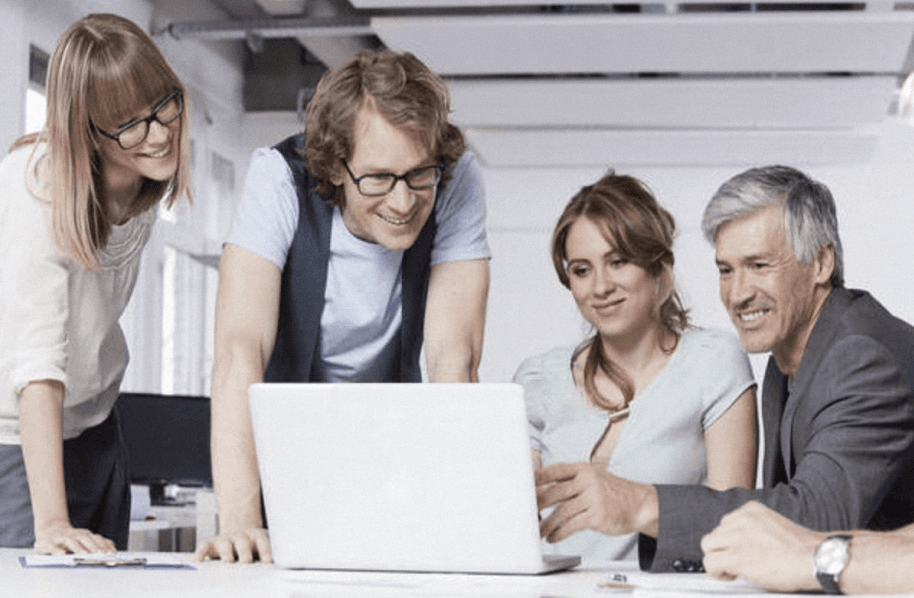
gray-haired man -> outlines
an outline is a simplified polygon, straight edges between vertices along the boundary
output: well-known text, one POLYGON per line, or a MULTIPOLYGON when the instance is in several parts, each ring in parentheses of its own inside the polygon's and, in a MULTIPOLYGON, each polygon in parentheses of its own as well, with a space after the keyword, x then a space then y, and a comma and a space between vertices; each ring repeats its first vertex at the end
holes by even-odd
MULTIPOLYGON (((819 530, 896 528, 914 519, 914 328, 894 317, 866 292, 845 289, 835 206, 829 189, 793 168, 773 166, 745 171, 726 182, 707 205, 703 223, 704 234, 716 246, 721 298, 748 352, 772 352, 763 387, 763 414, 765 441, 763 488, 750 491, 735 489, 720 492, 697 486, 647 486, 603 474, 600 499, 587 495, 588 506, 574 489, 580 466, 556 465, 537 475, 540 508, 562 503, 542 524, 543 536, 557 541, 578 530, 575 514, 587 509, 603 514, 591 528, 611 534, 641 531, 641 566, 656 571, 701 569, 700 540, 729 512, 754 499, 804 526, 819 530)), ((832 590, 827 575, 822 576, 825 589, 832 590)))

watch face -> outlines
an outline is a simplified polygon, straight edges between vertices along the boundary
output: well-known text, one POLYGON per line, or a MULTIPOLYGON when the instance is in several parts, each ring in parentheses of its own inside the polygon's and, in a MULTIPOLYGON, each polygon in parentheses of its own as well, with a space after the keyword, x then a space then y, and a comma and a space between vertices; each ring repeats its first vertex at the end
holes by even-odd
POLYGON ((835 575, 842 572, 847 563, 849 555, 848 546, 848 542, 847 538, 833 537, 825 540, 816 551, 815 558, 816 571, 820 573, 825 573, 831 575, 835 575))

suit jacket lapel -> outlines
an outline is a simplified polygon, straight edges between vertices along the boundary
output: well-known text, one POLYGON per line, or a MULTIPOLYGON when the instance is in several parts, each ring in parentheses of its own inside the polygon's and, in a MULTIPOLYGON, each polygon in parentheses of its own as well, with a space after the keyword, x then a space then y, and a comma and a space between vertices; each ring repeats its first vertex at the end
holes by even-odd
MULTIPOLYGON (((795 470, 792 453, 795 446, 802 450, 808 442, 808 432, 803 424, 793 430, 797 412, 805 398, 813 391, 812 386, 822 358, 833 341, 833 337, 840 322, 840 316, 849 301, 849 294, 844 288, 837 288, 832 290, 812 330, 794 379, 790 380, 778 371, 783 380, 783 392, 788 395, 781 414, 779 434, 779 444, 788 481, 793 475, 795 470)), ((769 368, 777 370, 773 357, 769 363, 769 368)))
POLYGON ((787 398, 787 378, 778 369, 772 356, 767 365, 763 388, 762 414, 764 439, 763 484, 764 488, 771 488, 781 482, 787 482, 787 476, 782 457, 781 442, 782 417, 784 406, 784 402, 787 398))
POLYGON ((796 414, 800 400, 805 394, 805 390, 801 390, 801 386, 796 379, 792 380, 785 376, 785 384, 787 396, 785 401, 781 418, 780 440, 781 454, 787 482, 793 477, 796 469, 792 454, 795 438, 793 428, 796 414))

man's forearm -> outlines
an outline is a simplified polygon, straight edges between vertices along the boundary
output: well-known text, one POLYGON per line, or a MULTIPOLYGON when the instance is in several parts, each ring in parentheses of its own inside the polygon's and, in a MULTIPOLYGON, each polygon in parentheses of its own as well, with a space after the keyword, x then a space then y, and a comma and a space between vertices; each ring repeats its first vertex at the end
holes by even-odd
POLYGON ((250 528, 263 527, 259 481, 259 476, 256 467, 256 459, 252 468, 249 455, 254 451, 253 444, 219 440, 214 433, 212 446, 214 485, 219 506, 220 533, 228 533, 250 528))
POLYGON ((914 577, 910 574, 914 565, 914 540, 909 529, 904 528, 895 532, 878 532, 862 531, 854 532, 850 546, 850 561, 839 579, 839 586, 845 594, 890 593, 902 593, 914 591, 914 577))
POLYGON ((478 369, 481 358, 484 330, 486 301, 488 290, 488 263, 483 260, 437 264, 432 267, 424 327, 424 348, 429 381, 437 382, 478 382, 478 369))
POLYGON ((261 512, 260 482, 252 427, 250 417, 247 389, 251 383, 263 380, 258 359, 236 359, 227 362, 219 360, 214 368, 212 399, 212 420, 211 445, 214 485, 218 500, 221 532, 231 532, 254 527, 263 527, 261 512))
POLYGON ((478 382, 478 369, 479 359, 469 350, 459 352, 455 351, 443 352, 427 356, 427 370, 429 382, 478 382))

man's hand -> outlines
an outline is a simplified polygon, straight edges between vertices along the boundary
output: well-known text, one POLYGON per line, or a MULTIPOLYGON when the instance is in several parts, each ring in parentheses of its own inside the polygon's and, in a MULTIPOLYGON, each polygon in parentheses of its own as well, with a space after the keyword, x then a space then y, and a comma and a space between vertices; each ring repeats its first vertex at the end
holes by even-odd
POLYGON ((656 536, 658 512, 657 494, 653 486, 631 482, 617 477, 589 463, 570 464, 560 463, 536 471, 536 483, 538 506, 541 510, 558 504, 555 509, 540 525, 541 536, 550 542, 558 542, 579 531, 589 529, 613 536, 636 532, 656 536))
POLYGON ((813 553, 827 534, 807 530, 760 503, 750 502, 723 517, 718 527, 702 539, 701 546, 704 553, 704 565, 707 572, 715 577, 726 580, 741 578, 769 590, 784 592, 822 589, 813 575, 813 553))
POLYGON ((236 561, 240 563, 251 563, 257 560, 263 563, 273 563, 268 531, 262 528, 252 528, 233 533, 220 535, 214 538, 209 539, 199 546, 194 555, 194 560, 199 562, 208 559, 219 559, 227 563, 232 563, 236 561))
POLYGON ((34 547, 37 552, 45 554, 88 553, 116 553, 116 548, 113 542, 109 539, 85 529, 75 528, 68 523, 59 523, 35 530, 36 539, 34 547))

